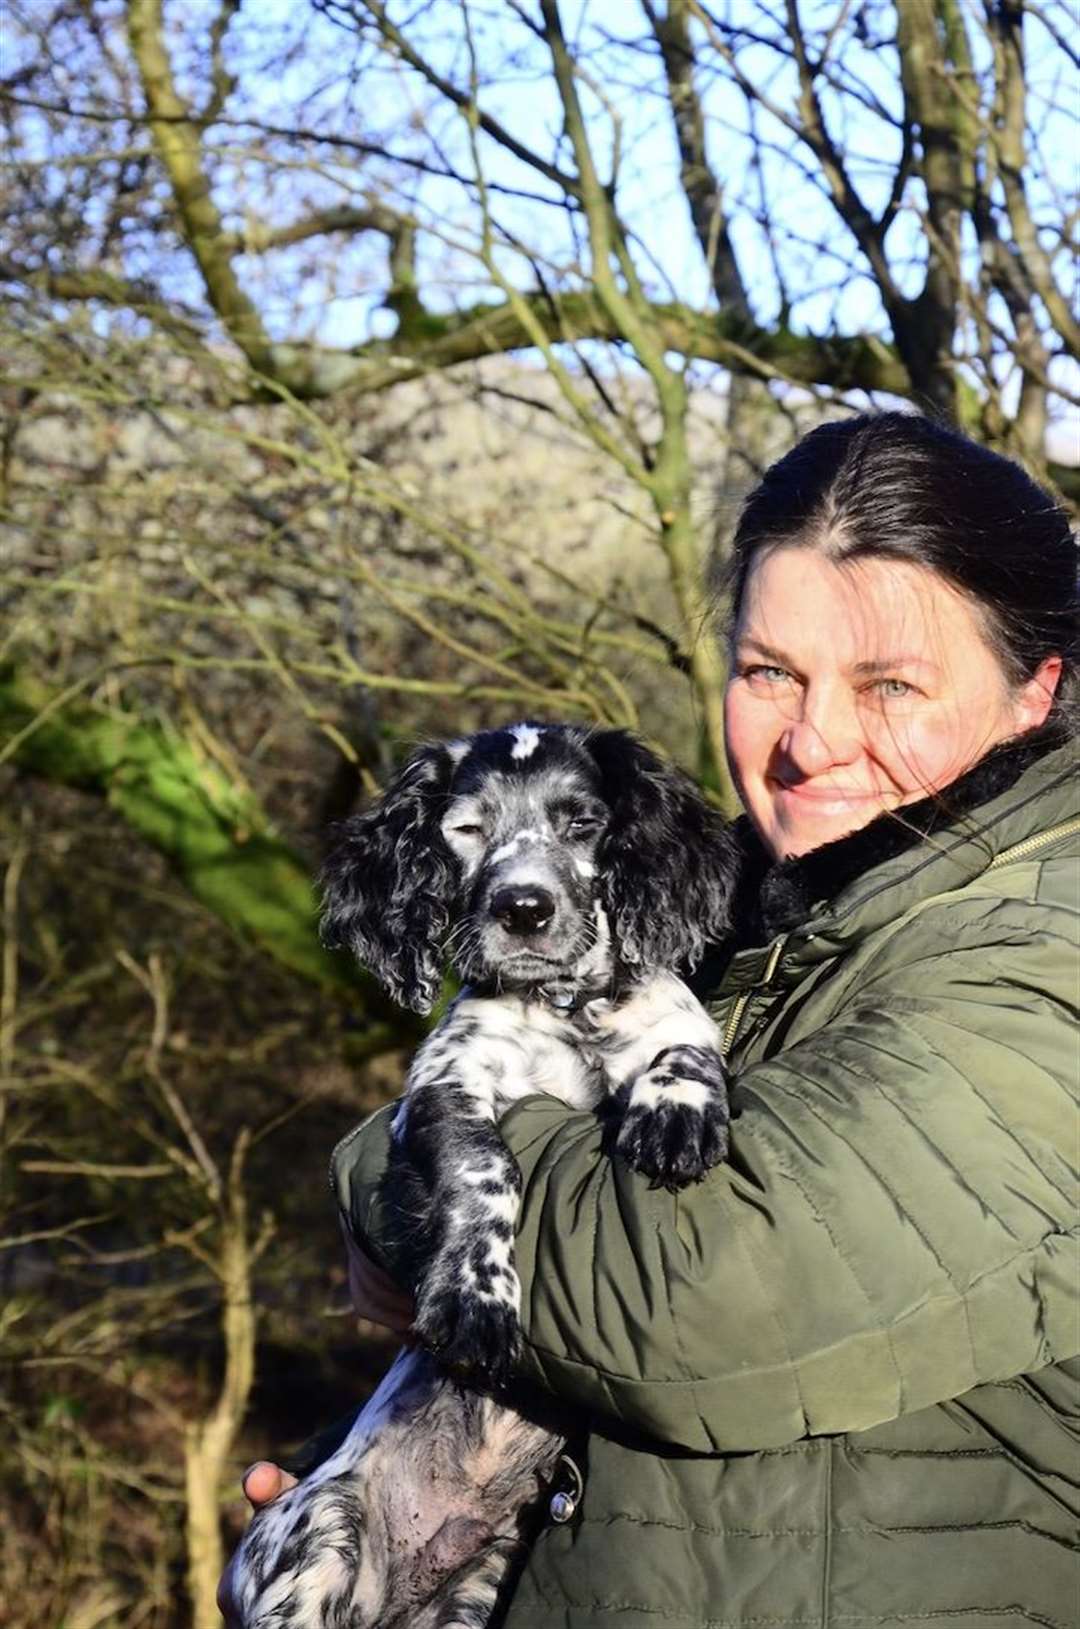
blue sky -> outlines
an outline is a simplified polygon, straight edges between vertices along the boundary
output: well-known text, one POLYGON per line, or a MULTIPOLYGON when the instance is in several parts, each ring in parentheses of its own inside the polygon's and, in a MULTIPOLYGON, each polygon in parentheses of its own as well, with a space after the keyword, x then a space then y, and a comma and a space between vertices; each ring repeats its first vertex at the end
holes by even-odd
MULTIPOLYGON (((712 163, 726 181, 733 236, 758 320, 773 322, 781 309, 777 272, 787 280, 792 327, 811 332, 888 332, 876 292, 832 207, 798 168, 808 157, 767 113, 759 115, 757 148, 749 138, 746 101, 726 76, 702 77, 712 163), (780 232, 771 247, 756 217, 763 186, 780 232)), ((444 154, 461 170, 471 165, 465 123, 396 62, 295 0, 247 0, 229 30, 229 58, 240 71, 243 101, 232 108, 264 120, 357 134, 416 158, 444 154)), ((678 182, 673 134, 654 59, 633 51, 645 25, 636 0, 563 0, 564 22, 595 82, 584 87, 601 168, 610 167, 615 125, 620 138, 619 208, 635 236, 639 272, 655 294, 709 306, 708 278, 678 182)), ((435 305, 467 304, 490 293, 474 255, 479 215, 461 187, 339 150, 313 171, 302 148, 274 143, 271 166, 250 156, 257 137, 221 124, 207 133, 214 152, 217 200, 237 227, 250 215, 279 222, 326 204, 359 201, 388 190, 431 229, 420 237, 425 296, 435 305)), ((369 234, 349 243, 339 237, 244 262, 243 273, 275 335, 347 347, 392 330, 393 320, 382 304, 387 282, 385 242, 369 234)), ((497 81, 481 90, 481 104, 547 157, 555 153, 562 120, 545 50, 514 18, 506 0, 471 0, 480 61, 500 63, 497 81)), ((1075 197, 1077 78, 1044 28, 1028 20, 1028 76, 1046 167, 1031 166, 1027 178, 1035 207, 1053 215, 1052 190, 1075 197), (1046 93, 1058 100, 1059 112, 1045 112, 1046 93)), ((888 119, 836 98, 826 109, 851 158, 851 172, 871 209, 881 209, 900 143, 888 119)), ((493 193, 493 210, 500 228, 526 243, 556 287, 573 252, 571 223, 563 209, 493 193)), ((867 0, 868 38, 847 38, 840 63, 891 114, 900 106, 895 52, 873 34, 888 35, 891 15, 885 0, 867 0)), ((206 90, 193 66, 218 0, 173 0, 166 8, 170 46, 181 83, 197 103, 206 90)), ((417 7, 417 37, 443 71, 462 84, 469 66, 457 0, 417 7)), ((127 272, 154 272, 175 296, 198 303, 202 290, 186 252, 162 262, 159 243, 135 231, 129 239, 127 272)), ((487 138, 479 143, 488 183, 557 197, 557 190, 487 138)), ((919 285, 922 235, 914 210, 898 218, 888 238, 892 262, 912 290, 919 285)), ((743 66, 788 107, 795 97, 791 73, 764 47, 750 47, 743 66)), ((754 0, 728 0, 727 15, 745 29, 771 27, 770 10, 754 0)), ((507 273, 524 287, 536 281, 530 260, 506 247, 500 256, 507 273)), ((837 16, 837 0, 802 0, 809 27, 837 16)), ((72 99, 110 93, 99 69, 99 83, 72 75, 72 99)), ((112 4, 117 47, 123 52, 122 6, 112 4)), ((1077 441, 1073 414, 1058 454, 1077 441)))
MULTIPOLYGON (((829 202, 796 168, 808 156, 768 113, 758 113, 758 147, 749 139, 746 100, 729 80, 715 75, 703 85, 712 163, 727 182, 734 240, 758 319, 775 321, 781 304, 776 269, 787 279, 792 326, 811 332, 888 332, 876 291, 829 202), (780 232, 771 247, 755 217, 762 185, 780 232)), ((565 0, 564 23, 590 70, 602 67, 606 77, 583 89, 602 171, 610 168, 613 129, 620 126, 619 207, 637 240, 640 273, 656 294, 709 305, 708 278, 680 188, 670 114, 659 91, 657 65, 630 47, 644 26, 636 0, 565 0)), ((464 122, 384 53, 369 61, 357 88, 347 78, 357 41, 324 19, 307 20, 297 58, 284 78, 272 83, 262 70, 250 81, 265 112, 313 93, 313 104, 344 127, 383 130, 395 148, 431 157, 433 143, 461 170, 471 166, 464 122)), ((546 157, 555 152, 562 119, 545 52, 497 1, 471 7, 480 62, 515 58, 481 94, 481 105, 546 157)), ((1038 24, 1029 20, 1027 31, 1030 101, 1045 168, 1033 163, 1026 178, 1035 209, 1054 215, 1052 192, 1075 193, 1075 136, 1065 55, 1038 24)), ((433 229, 422 241, 425 292, 433 303, 464 304, 489 292, 469 248, 477 237, 477 211, 455 184, 425 178, 408 189, 411 208, 433 229)), ((313 282, 306 301, 311 337, 345 346, 393 329, 392 317, 378 308, 385 276, 381 246, 370 242, 356 251, 351 287, 347 274, 332 300, 313 282)), ((826 111, 850 158, 850 171, 870 209, 881 210, 899 153, 899 134, 887 119, 834 96, 826 111)), ((492 197, 497 223, 536 251, 554 283, 573 246, 564 212, 504 196, 492 197)), ((894 116, 901 106, 894 50, 874 40, 874 26, 886 36, 891 15, 881 3, 867 40, 847 39, 841 66, 894 116)), ((416 36, 438 67, 459 84, 466 82, 468 60, 458 6, 448 1, 425 9, 416 36)), ((889 252, 900 281, 913 291, 921 284, 922 230, 913 208, 900 216, 889 234, 889 252)), ((557 196, 557 191, 493 142, 480 138, 487 181, 557 196)), ((751 47, 743 66, 781 104, 792 107, 796 91, 790 68, 778 68, 775 54, 751 47)), ((272 17, 287 31, 301 28, 296 7, 279 0, 265 0, 258 11, 263 39, 273 34, 272 17)), ((767 11, 750 0, 732 0, 728 13, 741 25, 760 28, 767 11)), ((529 260, 506 249, 500 259, 511 278, 532 285, 529 260)), ((803 2, 810 25, 837 15, 835 0, 817 6, 803 2)), ((1067 457, 1077 438, 1073 416, 1056 449, 1067 457)), ((976 60, 985 61, 988 46, 972 27, 976 60)), ((356 166, 347 166, 349 187, 357 183, 356 166)), ((292 300, 282 317, 295 324, 292 300)))

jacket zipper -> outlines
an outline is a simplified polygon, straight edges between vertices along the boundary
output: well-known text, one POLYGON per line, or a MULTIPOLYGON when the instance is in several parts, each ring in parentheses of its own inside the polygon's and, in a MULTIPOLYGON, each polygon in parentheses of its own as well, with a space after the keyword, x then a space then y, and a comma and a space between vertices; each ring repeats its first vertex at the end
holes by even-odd
MULTIPOLYGON (((721 1039, 721 1056, 726 1058, 736 1037, 748 1004, 754 995, 768 988, 777 970, 786 943, 791 932, 778 936, 771 946, 761 979, 739 994, 733 1006, 721 1039)), ((985 869, 991 871, 1036 851, 1053 842, 1080 831, 1080 815, 1054 827, 1023 840, 997 855, 985 869)))
POLYGON ((738 1031, 746 1008, 752 996, 768 988, 778 968, 785 944, 790 937, 790 933, 784 933, 773 942, 760 980, 743 991, 736 999, 721 1039, 721 1056, 726 1057, 738 1031))
POLYGON ((992 871, 1005 864, 1009 863, 1061 838, 1080 832, 1080 816, 1074 816, 1069 820, 1026 839, 1003 851, 990 862, 986 869, 992 871))

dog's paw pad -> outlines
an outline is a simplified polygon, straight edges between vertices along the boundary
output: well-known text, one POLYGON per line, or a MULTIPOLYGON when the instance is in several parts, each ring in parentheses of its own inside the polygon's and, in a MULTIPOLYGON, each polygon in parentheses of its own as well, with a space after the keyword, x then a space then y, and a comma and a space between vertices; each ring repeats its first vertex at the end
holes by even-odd
POLYGON ((468 1288, 432 1288, 419 1294, 413 1329, 418 1338, 442 1363, 460 1373, 500 1383, 505 1382, 522 1345, 517 1309, 517 1280, 513 1270, 509 1270, 509 1280, 500 1284, 507 1292, 505 1296, 482 1294, 468 1288))
POLYGON ((722 1068, 715 1055, 699 1048, 673 1047, 658 1055, 650 1068, 618 1094, 623 1116, 615 1141, 616 1150, 634 1169, 649 1177, 653 1184, 676 1190, 701 1179, 709 1169, 722 1161, 727 1153, 729 1112, 722 1068))

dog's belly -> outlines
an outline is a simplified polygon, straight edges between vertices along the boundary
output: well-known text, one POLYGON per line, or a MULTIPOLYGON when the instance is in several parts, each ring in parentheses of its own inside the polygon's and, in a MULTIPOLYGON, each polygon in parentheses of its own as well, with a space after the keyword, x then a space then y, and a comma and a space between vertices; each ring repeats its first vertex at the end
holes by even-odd
POLYGON ((440 1372, 428 1354, 415 1349, 401 1352, 338 1450, 299 1485, 257 1514, 242 1544, 243 1578, 240 1600, 244 1629, 301 1629, 330 1622, 356 1629, 389 1629, 394 1622, 409 1624, 471 1558, 485 1551, 504 1554, 507 1564, 522 1535, 522 1521, 539 1496, 559 1454, 562 1440, 483 1395, 466 1391, 440 1372))

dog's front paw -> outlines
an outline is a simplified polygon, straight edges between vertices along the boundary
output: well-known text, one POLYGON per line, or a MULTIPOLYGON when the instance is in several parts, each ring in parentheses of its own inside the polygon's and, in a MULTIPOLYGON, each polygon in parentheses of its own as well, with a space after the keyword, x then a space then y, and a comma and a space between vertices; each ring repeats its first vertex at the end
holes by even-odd
POLYGON ((466 1260, 448 1272, 442 1263, 426 1276, 418 1291, 413 1333, 446 1366, 466 1376, 501 1385, 508 1380, 511 1367, 522 1346, 518 1316, 519 1284, 512 1267, 502 1266, 486 1280, 483 1288, 467 1281, 476 1275, 466 1260))
POLYGON ((616 1099, 623 1113, 614 1142, 617 1153, 655 1185, 677 1190, 701 1179, 709 1169, 722 1161, 727 1153, 729 1112, 724 1071, 716 1053, 706 1048, 674 1046, 660 1052, 647 1070, 620 1089, 616 1099))

